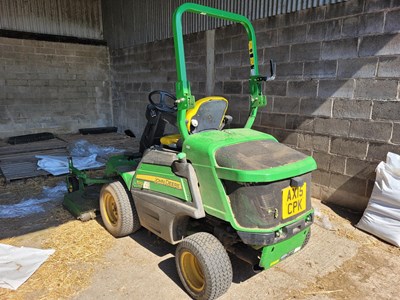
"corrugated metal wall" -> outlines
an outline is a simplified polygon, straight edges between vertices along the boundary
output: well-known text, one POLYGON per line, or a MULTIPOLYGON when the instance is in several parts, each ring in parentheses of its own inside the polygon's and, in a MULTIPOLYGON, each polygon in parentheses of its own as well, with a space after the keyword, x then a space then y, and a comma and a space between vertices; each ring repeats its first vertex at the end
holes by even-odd
MULTIPOLYGON (((172 26, 171 22, 173 11, 181 4, 190 1, 180 0, 102 0, 103 18, 105 32, 104 34, 109 46, 114 49, 128 47, 130 46, 168 38, 172 36, 172 26)), ((242 14, 253 20, 314 7, 342 2, 347 0, 190 0, 193 2, 225 10, 242 14)), ((183 18, 185 33, 208 30, 222 26, 227 25, 227 21, 214 19, 192 14, 185 14, 183 18)))
POLYGON ((0 29, 38 33, 69 36, 92 39, 103 39, 103 30, 101 12, 101 0, 0 0, 0 29))

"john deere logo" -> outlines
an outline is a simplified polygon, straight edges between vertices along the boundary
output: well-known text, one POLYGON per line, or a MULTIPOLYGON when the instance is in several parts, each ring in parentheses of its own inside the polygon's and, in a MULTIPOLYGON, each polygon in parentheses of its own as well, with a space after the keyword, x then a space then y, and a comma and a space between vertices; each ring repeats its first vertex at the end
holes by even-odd
POLYGON ((141 180, 154 182, 154 183, 166 186, 176 189, 182 189, 182 187, 181 183, 177 181, 171 180, 165 178, 147 175, 137 175, 136 178, 138 181, 139 179, 141 180))

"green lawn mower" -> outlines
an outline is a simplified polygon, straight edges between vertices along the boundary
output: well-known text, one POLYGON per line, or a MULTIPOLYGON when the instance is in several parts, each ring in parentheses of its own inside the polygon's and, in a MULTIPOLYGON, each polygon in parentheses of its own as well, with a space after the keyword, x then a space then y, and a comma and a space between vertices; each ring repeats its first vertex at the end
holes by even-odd
POLYGON ((274 78, 259 76, 255 32, 250 22, 245 16, 191 3, 186 3, 177 8, 173 17, 173 28, 177 70, 176 96, 163 91, 155 91, 150 94, 146 115, 148 121, 140 142, 140 153, 115 156, 108 161, 105 176, 101 178, 90 178, 70 165, 70 174, 66 177, 70 193, 66 197, 64 205, 77 216, 82 215, 81 202, 91 198, 87 190, 91 186, 101 187, 99 200, 95 200, 105 226, 113 236, 118 237, 129 235, 143 227, 172 244, 176 244, 176 265, 179 276, 188 294, 195 299, 214 299, 225 293, 232 283, 232 267, 227 251, 251 264, 255 270, 267 269, 304 247, 310 237, 310 227, 313 222, 313 210, 311 206, 311 172, 317 168, 314 159, 279 143, 273 136, 251 129, 259 107, 266 106, 266 98, 262 93, 262 82, 274 78), (232 118, 226 116, 228 101, 221 96, 213 96, 194 101, 186 75, 181 19, 184 12, 196 13, 240 23, 247 31, 250 68, 250 113, 244 128, 226 128, 232 118), (179 134, 163 135, 167 124, 176 124, 179 134))

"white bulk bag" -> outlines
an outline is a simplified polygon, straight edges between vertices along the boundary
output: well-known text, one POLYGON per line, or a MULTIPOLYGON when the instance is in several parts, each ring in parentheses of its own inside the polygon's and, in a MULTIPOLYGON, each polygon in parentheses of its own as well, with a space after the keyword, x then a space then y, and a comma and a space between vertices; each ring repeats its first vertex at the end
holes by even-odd
POLYGON ((388 152, 386 162, 380 162, 376 169, 376 179, 369 203, 360 221, 356 226, 357 227, 374 235, 390 243, 400 247, 400 156, 396 154, 388 152))

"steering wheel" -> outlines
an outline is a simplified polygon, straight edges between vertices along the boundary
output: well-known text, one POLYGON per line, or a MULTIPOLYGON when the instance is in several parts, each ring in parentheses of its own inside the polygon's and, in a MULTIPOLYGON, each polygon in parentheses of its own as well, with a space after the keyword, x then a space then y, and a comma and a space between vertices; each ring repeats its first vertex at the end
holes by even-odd
POLYGON ((148 97, 150 103, 158 110, 162 112, 164 112, 171 113, 176 112, 177 108, 175 104, 176 98, 175 96, 170 93, 166 91, 159 90, 155 90, 150 93, 148 97), (167 99, 165 98, 170 98, 175 102, 172 106, 167 104, 165 100, 167 99), (154 94, 155 95, 159 95, 159 101, 157 104, 153 99, 154 94))

